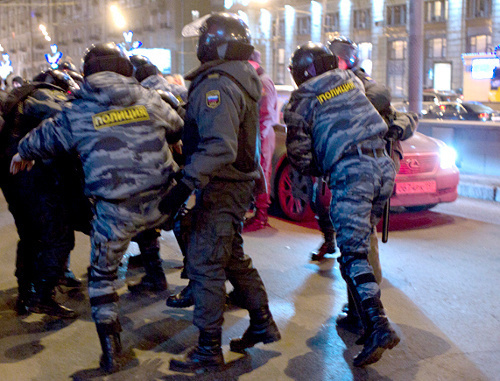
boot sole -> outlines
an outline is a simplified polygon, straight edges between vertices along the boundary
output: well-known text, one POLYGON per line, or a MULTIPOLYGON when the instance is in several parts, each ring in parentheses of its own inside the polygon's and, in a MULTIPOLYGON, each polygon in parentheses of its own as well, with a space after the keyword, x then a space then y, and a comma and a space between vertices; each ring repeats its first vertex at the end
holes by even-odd
POLYGON ((244 354, 246 349, 254 347, 257 344, 262 343, 266 345, 266 344, 270 344, 281 340, 281 334, 278 333, 278 335, 274 337, 270 337, 265 339, 261 341, 256 342, 248 346, 246 346, 239 348, 236 346, 239 344, 233 344, 233 342, 230 342, 230 350, 233 352, 240 353, 244 354))
POLYGON ((400 337, 396 336, 391 338, 387 342, 380 346, 374 351, 363 361, 358 363, 354 360, 354 366, 360 367, 374 363, 380 360, 385 350, 389 349, 389 350, 394 348, 400 341, 400 337))
POLYGON ((28 311, 32 313, 43 314, 53 317, 61 318, 66 319, 72 319, 77 318, 77 316, 76 312, 71 313, 67 314, 57 314, 50 310, 46 310, 42 308, 34 307, 30 307, 28 311))
POLYGON ((198 374, 218 372, 224 370, 225 364, 208 365, 210 364, 195 366, 188 366, 179 363, 175 360, 171 360, 169 366, 169 370, 184 373, 194 373, 198 374))

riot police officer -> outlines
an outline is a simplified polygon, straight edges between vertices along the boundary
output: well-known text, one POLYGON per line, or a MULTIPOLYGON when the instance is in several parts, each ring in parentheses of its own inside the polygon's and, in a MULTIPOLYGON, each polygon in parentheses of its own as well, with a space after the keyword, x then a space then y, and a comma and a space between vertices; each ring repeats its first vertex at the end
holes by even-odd
MULTIPOLYGON (((38 74, 33 78, 33 82, 12 90, 2 108, 7 123, 2 131, 0 152, 2 173, 0 185, 15 221, 19 237, 16 262, 16 273, 19 293, 16 304, 16 311, 21 314, 33 312, 66 318, 75 317, 74 311, 58 303, 55 299, 55 289, 62 278, 66 284, 78 287, 79 283, 70 270, 64 271, 69 255, 75 244, 74 223, 79 216, 71 211, 72 205, 80 201, 79 195, 83 195, 76 162, 70 154, 63 158, 38 160, 32 171, 9 175, 9 165, 12 158, 17 151, 17 145, 23 136, 45 119, 55 115, 62 110, 62 104, 68 100, 67 94, 75 85, 72 79, 57 70, 50 70, 38 74)), ((89 225, 89 215, 83 217, 89 225)))
MULTIPOLYGON (((412 113, 405 113, 396 111, 391 105, 391 95, 389 91, 386 87, 375 82, 359 65, 358 45, 348 38, 343 36, 338 36, 328 43, 329 49, 339 58, 339 68, 345 70, 351 70, 362 82, 365 88, 365 93, 367 97, 387 123, 388 127, 388 131, 385 137, 392 144, 387 144, 386 148, 394 162, 397 174, 400 167, 400 161, 403 157, 403 153, 401 141, 407 139, 412 136, 417 126, 418 118, 416 114, 412 113)), ((343 309, 343 313, 338 316, 337 323, 338 325, 352 331, 360 326, 359 317, 356 312, 352 298, 348 293, 348 303, 343 309)), ((383 278, 379 255, 378 241, 376 227, 374 225, 370 240, 370 251, 368 259, 374 271, 376 280, 380 284, 383 278)), ((328 226, 329 219, 322 225, 320 222, 320 226, 328 226)))
POLYGON ((170 360, 171 370, 190 372, 200 371, 208 368, 219 369, 224 363, 221 346, 223 315, 226 298, 225 280, 229 280, 242 300, 242 307, 248 310, 250 315, 250 325, 241 338, 231 340, 230 347, 232 351, 242 352, 258 343, 270 343, 280 339, 280 334, 269 309, 267 293, 258 272, 253 266, 251 260, 243 251, 242 229, 244 216, 250 205, 255 181, 259 175, 259 155, 258 150, 259 116, 258 102, 261 95, 261 83, 256 71, 247 60, 253 50, 248 26, 237 16, 227 13, 216 13, 207 18, 200 28, 197 56, 202 65, 186 76, 190 83, 183 139, 186 164, 182 172, 183 176, 168 195, 168 199, 162 205, 164 211, 170 213, 177 210, 195 189, 196 203, 192 210, 192 225, 187 248, 187 273, 194 302, 193 324, 200 330, 198 345, 182 358, 170 360))
POLYGON ((292 95, 284 115, 287 128, 287 154, 292 164, 303 173, 329 177, 329 187, 332 193, 330 216, 337 235, 336 239, 341 253, 339 260, 341 273, 353 298, 363 322, 365 333, 361 340, 365 345, 354 361, 354 366, 362 366, 378 361, 386 349, 392 348, 399 343, 400 339, 392 328, 385 314, 380 297, 380 289, 367 258, 370 250, 370 235, 374 226, 380 220, 384 206, 392 192, 395 177, 394 164, 386 152, 384 137, 388 129, 387 125, 365 95, 363 86, 352 71, 338 69, 338 59, 326 46, 310 42, 299 47, 293 54, 290 61, 290 70, 298 88, 292 95))
POLYGON ((89 294, 93 320, 95 321, 103 353, 100 363, 102 369, 107 372, 117 371, 121 364, 121 328, 118 317, 118 296, 115 286, 119 264, 131 240, 137 233, 160 225, 168 218, 158 210, 158 204, 167 191, 173 174, 177 169, 168 144, 177 142, 181 136, 183 121, 173 109, 164 102, 156 91, 143 88, 133 76, 133 66, 125 52, 114 43, 103 43, 89 47, 84 58, 84 83, 81 90, 74 93, 75 99, 65 105, 60 113, 31 132, 18 145, 18 154, 12 159, 11 170, 14 173, 23 168, 33 158, 48 157, 69 151, 76 151, 81 159, 85 180, 85 194, 92 199, 94 217, 92 221, 91 240, 91 261, 89 269, 89 294))

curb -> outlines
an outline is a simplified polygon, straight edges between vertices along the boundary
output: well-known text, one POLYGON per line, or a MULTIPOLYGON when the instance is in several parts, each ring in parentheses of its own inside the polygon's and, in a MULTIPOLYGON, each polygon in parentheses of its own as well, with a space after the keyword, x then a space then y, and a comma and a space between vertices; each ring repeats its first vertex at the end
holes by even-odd
POLYGON ((461 196, 485 200, 500 202, 500 177, 496 176, 488 176, 476 175, 460 174, 460 179, 458 187, 458 194, 461 196))

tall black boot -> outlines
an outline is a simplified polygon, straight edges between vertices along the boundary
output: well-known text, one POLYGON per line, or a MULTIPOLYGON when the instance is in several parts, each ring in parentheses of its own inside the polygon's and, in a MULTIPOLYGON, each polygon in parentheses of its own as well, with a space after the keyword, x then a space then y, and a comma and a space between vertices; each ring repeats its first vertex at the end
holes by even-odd
POLYGON ((128 285, 128 291, 135 293, 150 291, 153 292, 161 292, 167 290, 168 287, 166 277, 162 265, 162 261, 160 255, 159 248, 145 251, 141 254, 144 268, 146 273, 139 283, 132 283, 128 285))
POLYGON ((175 358, 170 361, 170 370, 182 372, 194 372, 215 371, 222 370, 225 364, 222 352, 221 341, 222 331, 211 332, 200 330, 200 333, 198 345, 189 350, 187 354, 180 358, 175 358))
POLYGON ((117 321, 112 323, 96 323, 96 327, 103 353, 100 360, 100 366, 103 371, 107 373, 113 373, 119 370, 120 366, 120 357, 122 350, 121 340, 120 337, 121 327, 120 323, 117 321))
POLYGON ((55 299, 55 288, 59 280, 41 279, 36 286, 36 296, 33 305, 28 309, 32 312, 63 318, 75 318, 76 315, 75 311, 60 304, 55 299))
POLYGON ((383 310, 382 306, 378 307, 373 307, 365 309, 364 313, 366 317, 368 326, 368 330, 366 333, 366 338, 363 349, 356 357, 353 362, 353 365, 359 367, 374 363, 379 360, 386 349, 392 349, 400 342, 400 338, 392 328, 383 310))
POLYGON ((250 324, 249 326, 241 338, 231 340, 230 345, 231 351, 240 353, 244 353, 245 349, 252 347, 258 343, 262 343, 266 344, 278 341, 281 339, 281 335, 277 326, 267 305, 256 310, 250 310, 250 324))

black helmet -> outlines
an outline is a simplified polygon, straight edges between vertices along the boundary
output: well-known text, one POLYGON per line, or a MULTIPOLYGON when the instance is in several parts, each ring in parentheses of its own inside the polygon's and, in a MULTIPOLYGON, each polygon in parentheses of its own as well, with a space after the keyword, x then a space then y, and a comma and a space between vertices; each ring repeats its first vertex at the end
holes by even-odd
POLYGON ((124 50, 113 42, 109 42, 107 43, 102 43, 93 45, 89 48, 87 50, 84 56, 83 71, 85 76, 104 71, 110 71, 129 77, 133 75, 133 66, 124 50))
POLYGON ((250 56, 254 49, 251 43, 251 39, 250 30, 243 20, 236 15, 231 13, 215 13, 207 18, 200 28, 199 33, 200 33, 197 51, 197 57, 203 63, 219 59, 232 60, 247 60, 250 56))
POLYGON ((160 73, 157 67, 153 64, 151 62, 147 57, 140 55, 130 55, 130 60, 134 67, 134 75, 137 80, 141 82, 148 77, 152 75, 156 75, 160 73))
POLYGON ((79 87, 73 79, 67 73, 60 70, 49 70, 47 71, 43 71, 38 74, 33 78, 33 82, 40 82, 52 84, 59 87, 67 92, 73 90, 77 89, 79 87))
POLYGON ((297 48, 290 58, 290 63, 289 68, 294 80, 298 86, 309 79, 329 71, 338 67, 338 59, 327 47, 320 43, 309 42, 297 48))
POLYGON ((328 44, 331 51, 337 56, 345 61, 349 69, 355 68, 359 64, 358 49, 358 45, 348 38, 343 36, 338 36, 340 37, 336 37, 328 44))

